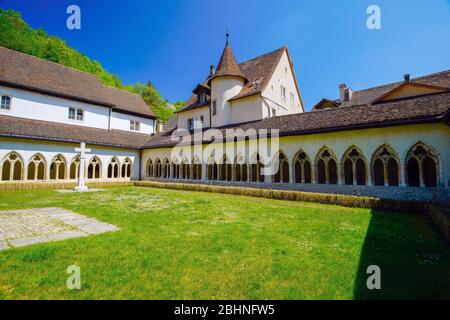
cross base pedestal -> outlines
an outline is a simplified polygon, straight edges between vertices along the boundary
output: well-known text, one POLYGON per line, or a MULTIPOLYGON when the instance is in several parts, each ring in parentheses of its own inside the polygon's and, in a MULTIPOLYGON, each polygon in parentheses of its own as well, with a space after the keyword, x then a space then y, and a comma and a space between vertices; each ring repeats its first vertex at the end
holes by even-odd
POLYGON ((89 191, 89 188, 86 186, 76 186, 75 189, 76 192, 85 192, 89 191))

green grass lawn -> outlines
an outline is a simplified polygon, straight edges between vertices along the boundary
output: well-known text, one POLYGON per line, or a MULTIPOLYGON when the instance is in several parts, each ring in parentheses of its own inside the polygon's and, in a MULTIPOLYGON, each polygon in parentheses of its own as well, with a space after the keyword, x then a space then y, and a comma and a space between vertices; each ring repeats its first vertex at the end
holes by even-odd
POLYGON ((101 192, 80 194, 61 194, 50 190, 0 191, 0 210, 45 207, 62 207, 118 226, 121 230, 116 232, 4 251, 0 251, 0 299, 15 299, 347 299, 386 298, 450 298, 450 248, 431 226, 425 217, 406 213, 379 212, 363 209, 227 195, 132 187, 115 187, 101 192), (373 264, 380 266, 382 289, 373 291, 366 290, 366 267, 373 264), (82 290, 68 290, 66 286, 67 266, 80 265, 82 290))

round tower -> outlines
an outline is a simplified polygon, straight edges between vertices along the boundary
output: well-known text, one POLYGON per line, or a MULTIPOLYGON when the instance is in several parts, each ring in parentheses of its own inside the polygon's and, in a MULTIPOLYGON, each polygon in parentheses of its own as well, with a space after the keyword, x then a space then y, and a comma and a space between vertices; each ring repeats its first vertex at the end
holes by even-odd
POLYGON ((238 64, 229 44, 229 34, 227 34, 226 45, 224 49, 217 68, 208 81, 208 83, 211 89, 211 113, 212 127, 219 127, 230 123, 231 116, 230 102, 228 101, 239 93, 240 93, 247 81, 238 64))

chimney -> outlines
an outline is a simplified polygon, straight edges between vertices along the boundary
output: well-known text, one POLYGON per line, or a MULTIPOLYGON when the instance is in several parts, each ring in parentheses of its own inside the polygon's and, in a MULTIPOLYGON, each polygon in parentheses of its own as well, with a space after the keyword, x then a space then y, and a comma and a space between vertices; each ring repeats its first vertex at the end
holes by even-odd
POLYGON ((162 122, 159 118, 156 122, 156 132, 159 133, 163 131, 163 120, 162 122))
POLYGON ((405 74, 404 77, 404 82, 409 82, 410 80, 410 74, 405 74))
POLYGON ((345 101, 344 97, 345 99, 346 83, 345 85, 344 83, 339 85, 339 94, 341 103, 345 101))
POLYGON ((340 99, 341 103, 347 102, 351 100, 353 92, 351 88, 346 86, 346 84, 340 84, 339 87, 340 99))
POLYGON ((210 76, 212 76, 215 72, 215 66, 214 65, 210 65, 210 76))

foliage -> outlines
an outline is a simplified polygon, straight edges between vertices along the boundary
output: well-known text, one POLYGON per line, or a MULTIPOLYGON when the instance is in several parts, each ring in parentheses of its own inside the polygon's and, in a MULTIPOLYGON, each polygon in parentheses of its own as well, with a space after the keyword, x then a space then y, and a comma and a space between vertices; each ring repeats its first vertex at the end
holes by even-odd
POLYGON ((160 117, 165 122, 174 112, 165 104, 167 104, 158 91, 149 81, 147 84, 124 85, 119 77, 106 71, 98 61, 92 60, 85 55, 72 48, 63 40, 57 37, 49 35, 42 29, 33 29, 27 23, 22 20, 20 13, 12 10, 5 10, 0 8, 0 46, 1 46, 57 63, 93 74, 98 76, 103 84, 136 93, 142 94, 144 99, 152 108, 156 115, 160 117))

